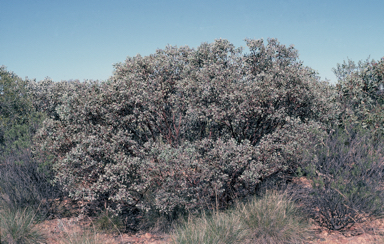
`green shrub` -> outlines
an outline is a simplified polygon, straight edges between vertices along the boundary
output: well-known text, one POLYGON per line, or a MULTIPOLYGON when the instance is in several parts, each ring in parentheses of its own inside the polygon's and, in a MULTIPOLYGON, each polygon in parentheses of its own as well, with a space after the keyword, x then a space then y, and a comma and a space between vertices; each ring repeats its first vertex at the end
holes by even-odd
POLYGON ((0 205, 7 205, 14 209, 32 208, 38 212, 37 214, 39 218, 49 217, 53 212, 52 205, 54 199, 62 196, 61 189, 57 186, 53 186, 50 182, 50 178, 43 169, 47 168, 39 166, 30 155, 30 156, 23 158, 23 163, 18 163, 8 158, 9 161, 0 165, 0 205))
POLYGON ((0 69, 0 163, 8 162, 10 157, 16 162, 22 162, 28 153, 28 149, 30 149, 32 137, 45 117, 42 113, 37 112, 34 108, 28 88, 29 80, 23 80, 12 72, 6 70, 5 66, 1 66, 0 69))
POLYGON ((187 47, 168 47, 146 57, 136 56, 116 65, 114 76, 107 82, 65 82, 53 83, 48 81, 32 84, 33 97, 39 98, 36 104, 50 115, 35 137, 36 151, 52 153, 51 163, 55 173, 55 181, 61 184, 73 199, 90 201, 102 204, 107 201, 107 208, 123 212, 155 210, 170 217, 177 216, 179 211, 200 211, 207 208, 227 208, 236 198, 255 193, 256 185, 272 174, 281 171, 295 172, 301 161, 301 153, 313 144, 308 137, 312 130, 325 129, 338 117, 338 109, 333 88, 319 81, 313 70, 302 65, 294 48, 282 45, 271 38, 265 46, 262 40, 246 40, 251 53, 245 55, 226 40, 217 40, 211 44, 203 44, 195 50, 187 47))
POLYGON ((51 175, 50 168, 43 165, 39 165, 37 161, 37 155, 32 155, 32 138, 41 125, 45 115, 34 108, 29 88, 29 80, 23 80, 13 73, 7 71, 3 65, 0 69, 0 204, 6 204, 16 209, 23 209, 27 207, 31 207, 40 211, 39 215, 42 214, 47 214, 50 207, 49 199, 56 198, 60 194, 58 187, 53 187, 50 183, 51 175))
POLYGON ((333 70, 338 79, 337 88, 339 95, 338 101, 342 104, 342 120, 348 123, 357 123, 364 127, 371 129, 374 133, 376 137, 380 137, 384 135, 384 69, 384 57, 378 62, 372 60, 359 61, 357 65, 351 60, 342 64, 338 64, 336 69, 333 70))
POLYGON ((384 167, 383 163, 384 159, 383 137, 377 140, 371 131, 360 126, 347 125, 345 129, 338 128, 325 139, 323 146, 317 148, 315 154, 307 160, 310 162, 306 170, 308 176, 314 181, 312 194, 306 204, 312 215, 317 222, 331 230, 340 230, 348 228, 359 222, 363 221, 371 216, 382 217, 384 213, 384 191, 382 187, 384 167))

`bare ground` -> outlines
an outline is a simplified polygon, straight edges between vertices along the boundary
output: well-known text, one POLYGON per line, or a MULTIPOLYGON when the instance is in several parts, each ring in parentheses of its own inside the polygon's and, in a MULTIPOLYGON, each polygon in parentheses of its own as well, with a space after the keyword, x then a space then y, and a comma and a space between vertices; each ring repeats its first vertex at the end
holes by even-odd
MULTIPOLYGON (((47 243, 51 244, 68 243, 78 243, 79 238, 85 235, 90 239, 98 239, 97 243, 114 244, 163 244, 170 243, 171 235, 167 234, 145 232, 141 233, 100 233, 94 234, 92 223, 94 219, 87 217, 80 217, 60 218, 44 221, 37 226, 47 236, 47 243)), ((320 227, 315 221, 311 220, 311 227, 313 234, 306 243, 311 244, 348 244, 371 243, 384 243, 384 219, 370 219, 363 223, 354 225, 351 229, 342 232, 336 231, 330 231, 323 227, 320 227)), ((304 188, 311 187, 310 181, 303 177, 296 180, 292 183, 304 188)))
MULTIPOLYGON (((384 220, 376 220, 372 220, 362 224, 357 224, 350 230, 344 232, 330 231, 323 228, 314 223, 312 227, 314 234, 306 243, 317 244, 343 244, 384 243, 384 220)), ((47 237, 47 243, 55 244, 64 243, 76 243, 79 237, 84 233, 84 229, 89 229, 91 221, 90 220, 75 218, 63 218, 44 221, 39 226, 43 232, 47 237)), ((90 239, 97 239, 99 243, 112 244, 165 244, 170 242, 170 234, 164 234, 146 233, 130 234, 106 233, 90 234, 88 232, 90 239)))

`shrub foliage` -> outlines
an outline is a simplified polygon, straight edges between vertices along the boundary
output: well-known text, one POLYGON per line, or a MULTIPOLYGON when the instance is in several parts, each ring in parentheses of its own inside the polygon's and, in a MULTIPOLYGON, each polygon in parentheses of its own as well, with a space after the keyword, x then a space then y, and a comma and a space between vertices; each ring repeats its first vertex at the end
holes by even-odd
POLYGON ((317 144, 315 150, 302 161, 309 162, 305 171, 314 182, 312 196, 308 199, 303 199, 307 208, 312 212, 313 216, 321 225, 333 230, 342 230, 348 228, 370 216, 382 216, 384 193, 382 189, 383 165, 384 100, 384 83, 383 79, 384 63, 384 58, 378 62, 368 60, 355 63, 350 60, 338 65, 334 72, 339 80, 336 86, 338 96, 336 100, 340 108, 339 121, 325 138, 323 143, 317 144))
POLYGON ((349 125, 344 129, 338 128, 326 138, 323 145, 317 148, 316 153, 310 157, 311 163, 307 168, 308 175, 313 181, 313 187, 312 196, 306 201, 308 209, 312 212, 314 219, 327 228, 333 230, 340 230, 351 227, 356 223, 361 222, 372 216, 382 216, 383 212, 384 192, 382 183, 384 168, 384 154, 383 147, 384 143, 383 139, 377 140, 370 130, 354 125, 349 125))
POLYGON ((377 136, 383 136, 384 130, 384 57, 379 61, 371 60, 359 61, 357 64, 350 60, 342 64, 338 64, 334 71, 338 79, 337 89, 339 94, 339 98, 338 100, 343 106, 343 120, 348 123, 357 123, 371 130, 377 136))
POLYGON ((23 80, 12 72, 8 71, 3 65, 0 69, 0 205, 6 204, 13 209, 22 209, 28 207, 39 208, 41 214, 46 214, 50 207, 49 198, 54 198, 60 195, 59 189, 51 185, 49 181, 51 175, 49 175, 49 168, 38 165, 36 158, 37 155, 33 156, 31 152, 33 136, 39 128, 45 116, 43 113, 39 112, 34 108, 31 95, 29 92, 29 80, 23 80), (42 202, 44 198, 45 202, 42 202))
POLYGON ((114 75, 106 82, 64 82, 54 83, 48 80, 30 85, 36 100, 35 106, 47 113, 49 117, 35 138, 36 151, 49 153, 53 155, 50 161, 55 172, 55 181, 63 185, 73 199, 106 204, 113 210, 136 209, 145 211, 155 210, 170 216, 180 210, 197 211, 203 208, 226 208, 235 198, 254 193, 257 184, 270 175, 280 171, 294 172, 300 163, 302 153, 312 145, 309 134, 314 130, 325 129, 339 116, 335 90, 326 83, 320 82, 314 71, 302 65, 294 48, 282 45, 275 39, 269 39, 267 45, 261 40, 245 40, 251 52, 245 54, 226 40, 219 39, 210 44, 204 43, 195 50, 188 47, 167 47, 149 56, 128 57, 124 63, 116 64, 114 75))
POLYGON ((22 79, 12 72, 6 70, 6 66, 1 66, 0 69, 0 161, 3 163, 11 158, 16 161, 20 162, 22 161, 31 145, 31 138, 38 128, 39 125, 44 117, 41 113, 37 113, 34 108, 28 90, 28 81, 22 79))

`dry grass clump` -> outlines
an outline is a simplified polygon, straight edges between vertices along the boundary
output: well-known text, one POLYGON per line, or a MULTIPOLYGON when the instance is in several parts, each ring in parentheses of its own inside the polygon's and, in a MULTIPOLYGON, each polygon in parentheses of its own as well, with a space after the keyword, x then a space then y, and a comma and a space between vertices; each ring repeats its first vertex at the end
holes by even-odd
POLYGON ((245 204, 238 204, 236 208, 228 212, 220 213, 216 212, 211 215, 204 214, 199 218, 195 218, 189 217, 188 220, 176 228, 172 237, 173 243, 303 243, 309 234, 309 226, 305 217, 290 199, 286 195, 274 191, 266 194, 261 198, 255 198, 245 204))
POLYGON ((172 239, 172 243, 177 243, 181 244, 186 243, 205 243, 209 244, 214 243, 239 243, 245 239, 246 235, 246 231, 243 224, 237 214, 229 212, 223 213, 216 212, 211 215, 204 214, 199 218, 190 216, 187 220, 182 223, 179 227, 175 229, 174 234, 171 239, 172 239))
POLYGON ((11 244, 38 243, 42 243, 45 239, 44 235, 40 231, 36 226, 37 220, 35 211, 28 208, 20 209, 14 209, 4 205, 0 209, 0 243, 11 244))
POLYGON ((267 193, 261 198, 255 198, 247 204, 243 204, 239 209, 240 216, 248 231, 253 243, 300 243, 304 241, 309 234, 309 227, 307 219, 297 206, 284 194, 275 191, 267 193))
POLYGON ((104 242, 100 239, 98 234, 93 230, 83 230, 85 231, 77 232, 71 232, 65 233, 64 237, 61 241, 61 243, 66 244, 103 244, 104 242))

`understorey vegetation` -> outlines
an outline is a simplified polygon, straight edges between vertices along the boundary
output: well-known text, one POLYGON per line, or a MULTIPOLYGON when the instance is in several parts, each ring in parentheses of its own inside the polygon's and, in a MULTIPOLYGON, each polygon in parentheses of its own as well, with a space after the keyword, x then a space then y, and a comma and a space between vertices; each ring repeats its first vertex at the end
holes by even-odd
POLYGON ((377 141, 373 134, 365 128, 350 125, 345 128, 337 128, 325 139, 323 143, 316 148, 316 153, 308 157, 306 161, 309 162, 304 170, 308 179, 312 179, 313 187, 311 192, 305 196, 305 208, 317 222, 331 230, 341 230, 350 228, 355 224, 365 221, 371 217, 381 217, 383 213, 384 192, 383 187, 384 159, 384 147, 383 140, 377 141))
MULTIPOLYGON (((226 40, 219 39, 212 43, 204 43, 197 48, 167 46, 146 57, 138 55, 114 66, 114 74, 108 81, 68 81, 54 82, 48 79, 41 81, 23 80, 1 66, 0 87, 0 202, 23 209, 32 206, 43 216, 48 217, 54 200, 66 197, 82 204, 82 213, 89 215, 105 213, 112 218, 119 218, 119 225, 125 225, 125 229, 134 231, 155 226, 165 230, 170 222, 188 214, 205 215, 207 211, 218 211, 236 208, 238 202, 260 193, 262 187, 277 178, 284 186, 292 177, 305 176, 313 182, 312 188, 299 197, 293 193, 290 200, 303 202, 303 212, 327 228, 337 230, 345 229, 372 216, 382 216, 384 191, 382 187, 384 115, 384 60, 340 63, 334 71, 339 80, 335 86, 320 80, 315 71, 303 65, 293 47, 280 44, 276 39, 260 40, 245 39, 250 53, 245 53, 226 40)), ((242 237, 248 230, 239 229, 235 231, 242 237)), ((174 233, 187 233, 185 226, 174 233)), ((264 237, 271 240, 279 237, 264 237)))
POLYGON ((320 224, 332 230, 341 230, 346 229, 357 223, 365 221, 373 216, 381 218, 383 214, 384 192, 383 184, 384 162, 384 89, 384 58, 378 62, 372 61, 360 61, 357 65, 350 60, 338 66, 334 71, 339 80, 337 87, 341 108, 340 125, 334 127, 322 143, 317 146, 313 154, 307 157, 304 161, 308 162, 306 169, 307 177, 313 180, 313 190, 308 200, 311 214, 320 224))

